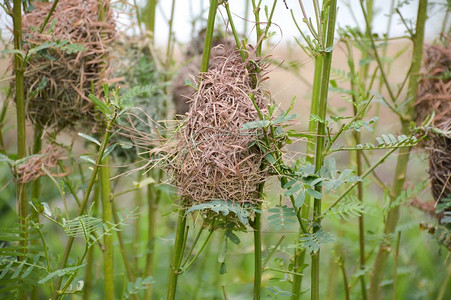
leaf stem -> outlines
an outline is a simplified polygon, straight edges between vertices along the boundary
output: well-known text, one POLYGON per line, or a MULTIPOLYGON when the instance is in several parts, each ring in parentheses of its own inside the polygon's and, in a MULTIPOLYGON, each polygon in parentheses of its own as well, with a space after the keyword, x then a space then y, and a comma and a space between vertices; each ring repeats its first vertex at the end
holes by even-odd
MULTIPOLYGON (((419 72, 421 67, 424 37, 425 27, 425 23, 427 19, 427 10, 428 0, 420 0, 418 6, 418 11, 416 25, 416 31, 413 40, 413 52, 411 72, 408 88, 407 97, 407 103, 404 114, 407 117, 401 118, 401 129, 403 134, 407 134, 410 130, 410 121, 413 116, 413 111, 416 98, 419 81, 419 72)), ((389 252, 385 243, 380 243, 370 280, 370 286, 369 299, 374 300, 379 299, 381 290, 380 285, 385 265, 389 252)), ((400 149, 394 176, 394 180, 391 193, 390 204, 397 199, 399 195, 403 192, 410 152, 410 148, 400 149)), ((389 211, 385 222, 384 235, 390 235, 394 232, 399 216, 399 206, 389 211)))

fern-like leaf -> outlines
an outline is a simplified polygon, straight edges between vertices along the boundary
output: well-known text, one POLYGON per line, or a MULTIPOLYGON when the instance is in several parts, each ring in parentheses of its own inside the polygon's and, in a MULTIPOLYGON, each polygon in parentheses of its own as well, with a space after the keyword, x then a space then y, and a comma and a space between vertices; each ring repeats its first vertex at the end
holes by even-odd
POLYGON ((312 234, 308 233, 309 234, 305 234, 300 237, 301 247, 305 249, 309 254, 318 252, 322 244, 323 244, 335 241, 333 235, 329 233, 324 231, 322 229, 312 234))

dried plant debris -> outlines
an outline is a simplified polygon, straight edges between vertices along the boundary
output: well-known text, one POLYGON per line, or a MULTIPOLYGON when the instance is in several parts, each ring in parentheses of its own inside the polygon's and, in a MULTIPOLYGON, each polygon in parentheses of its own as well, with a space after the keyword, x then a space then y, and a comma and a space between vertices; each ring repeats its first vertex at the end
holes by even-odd
POLYGON ((169 98, 165 91, 167 85, 164 81, 165 76, 157 67, 147 46, 149 41, 144 40, 139 37, 133 37, 123 35, 120 39, 115 48, 118 52, 116 56, 120 58, 114 68, 114 77, 118 80, 117 84, 120 86, 121 90, 122 105, 128 110, 125 117, 117 123, 117 130, 110 140, 121 145, 113 152, 116 158, 122 161, 132 162, 136 160, 140 150, 135 146, 141 143, 135 140, 140 135, 145 135, 152 134, 155 130, 156 125, 155 120, 166 120, 169 98))
POLYGON ((86 124, 94 124, 95 112, 93 105, 88 97, 89 93, 100 94, 110 72, 109 64, 110 52, 109 44, 115 39, 116 32, 112 12, 108 12, 105 17, 105 21, 98 21, 98 2, 94 0, 60 0, 44 31, 40 34, 39 30, 53 3, 47 2, 34 2, 35 9, 23 16, 24 47, 29 53, 25 77, 27 104, 26 110, 29 118, 33 123, 48 127, 52 127, 58 131, 67 127, 87 128, 86 124))
POLYGON ((451 49, 450 44, 446 45, 437 44, 426 46, 424 56, 424 66, 421 80, 419 85, 418 94, 415 110, 415 116, 418 124, 424 121, 428 115, 435 113, 434 120, 434 125, 440 127, 442 123, 448 121, 451 117, 451 49))
POLYGON ((430 132, 428 141, 425 145, 429 155, 429 171, 434 199, 438 203, 451 192, 451 137, 445 133, 450 132, 451 128, 451 49, 449 40, 442 44, 430 45, 425 48, 424 59, 424 67, 421 80, 419 85, 418 94, 415 110, 415 117, 418 124, 422 123, 429 115, 434 115, 432 125, 442 132, 430 132))
POLYGON ((269 103, 269 94, 262 89, 262 81, 266 74, 266 66, 260 62, 244 62, 238 51, 229 51, 227 55, 214 57, 211 61, 209 70, 201 76, 201 81, 197 83, 198 89, 190 101, 190 109, 187 115, 183 126, 176 135, 176 144, 169 152, 171 159, 169 166, 182 199, 181 204, 187 208, 217 200, 243 205, 248 204, 256 204, 260 199, 258 185, 267 179, 267 170, 262 170, 263 152, 254 144, 262 133, 262 129, 253 129, 243 130, 242 125, 259 119, 258 113, 250 98, 252 94, 258 108, 262 114, 266 114, 269 103))
MULTIPOLYGON (((53 145, 49 145, 39 154, 33 155, 25 158, 20 161, 16 162, 14 169, 15 178, 18 183, 26 183, 31 182, 36 180, 42 176, 48 175, 51 173, 45 173, 58 166, 58 162, 63 159, 63 150, 53 145)), ((60 177, 68 174, 64 172, 62 173, 52 173, 51 175, 55 177, 60 177)))
MULTIPOLYGON (((175 112, 178 116, 183 115, 188 112, 189 108, 188 100, 192 98, 193 94, 195 93, 195 89, 186 82, 194 82, 194 79, 198 74, 200 70, 202 50, 203 50, 201 42, 203 42, 205 38, 205 33, 200 32, 200 37, 193 40, 192 44, 188 47, 188 51, 185 55, 185 61, 188 61, 189 63, 180 68, 174 77, 172 83, 172 96, 175 107, 175 112)), ((232 50, 236 48, 235 42, 230 39, 223 36, 219 36, 213 38, 212 49, 210 55, 210 59, 214 59, 216 57, 222 57, 232 50)))
MULTIPOLYGON (((436 202, 440 202, 445 197, 449 194, 451 194, 451 138, 439 135, 435 135, 430 141, 428 146, 429 158, 429 172, 431 180, 432 190, 433 195, 436 202)), ((443 128, 446 131, 451 131, 451 119, 447 121, 448 126, 443 128)))

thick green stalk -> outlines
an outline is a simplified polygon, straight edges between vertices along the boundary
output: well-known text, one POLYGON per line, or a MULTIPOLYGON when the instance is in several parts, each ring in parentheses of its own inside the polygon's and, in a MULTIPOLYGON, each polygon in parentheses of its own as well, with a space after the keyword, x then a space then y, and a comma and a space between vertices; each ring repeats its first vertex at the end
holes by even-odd
MULTIPOLYGON (((17 127, 17 160, 26 157, 26 128, 25 105, 24 80, 24 67, 25 65, 22 58, 19 54, 15 54, 14 61, 15 83, 15 91, 17 127)), ((27 219, 28 215, 27 190, 27 185, 20 183, 17 186, 17 192, 16 197, 19 221, 23 226, 24 233, 28 230, 28 223, 27 219)), ((13 15, 13 25, 14 45, 14 49, 20 51, 22 50, 22 17, 21 12, 22 4, 22 0, 14 0, 13 15)), ((25 234, 24 239, 21 243, 21 247, 23 247, 23 254, 26 255, 27 239, 25 234)), ((23 256, 18 258, 22 260, 23 256)))
MULTIPOLYGON (((413 53, 411 71, 407 95, 407 103, 403 120, 401 120, 401 130, 402 134, 409 134, 411 120, 413 116, 414 105, 416 100, 422 56, 424 38, 425 24, 427 17, 427 0, 420 0, 419 2, 416 26, 416 32, 413 38, 413 53)), ((374 300, 379 299, 381 290, 380 285, 383 275, 384 268, 390 251, 385 243, 381 243, 377 255, 371 277, 369 299, 374 300)), ((410 148, 403 148, 399 150, 399 154, 394 176, 394 180, 390 197, 390 204, 397 199, 399 195, 403 192, 407 168, 410 152, 410 148)), ((396 227, 399 216, 399 205, 388 212, 385 223, 384 234, 388 236, 392 235, 396 227)))
POLYGON ((202 73, 208 71, 210 53, 211 51, 212 38, 213 38, 214 25, 216 14, 218 6, 218 0, 210 0, 209 14, 208 17, 206 33, 205 41, 204 43, 202 59, 200 71, 202 73))
MULTIPOLYGON (((313 115, 317 116, 319 112, 319 102, 322 79, 322 68, 324 60, 324 56, 320 55, 314 56, 315 65, 311 106, 310 114, 309 129, 310 134, 316 133, 318 124, 311 116, 313 115)), ((295 248, 294 265, 293 271, 296 273, 301 273, 301 269, 305 262, 305 258, 306 254, 305 250, 301 248, 297 239, 296 244, 300 246, 295 248)), ((299 275, 294 275, 292 287, 292 295, 291 300, 300 299, 302 286, 303 276, 299 275)), ((308 140, 306 152, 306 159, 307 163, 313 164, 314 162, 315 141, 313 136, 308 140)), ((308 219, 309 215, 309 209, 312 198, 310 195, 306 195, 305 204, 301 210, 301 217, 304 219, 308 219)), ((303 233, 300 228, 298 239, 303 233)))
POLYGON ((257 213, 256 214, 253 226, 254 232, 254 281, 253 300, 259 300, 261 297, 261 287, 262 265, 262 252, 261 229, 261 214, 257 213))
MULTIPOLYGON (((94 255, 95 247, 91 247, 88 251, 87 258, 87 263, 85 273, 85 283, 83 295, 83 300, 87 300, 91 299, 91 293, 95 279, 93 272, 94 270, 94 255)), ((93 216, 97 216, 99 208, 100 186, 96 184, 96 187, 94 191, 93 200, 94 205, 93 206, 94 210, 93 211, 93 216)))
POLYGON ((141 20, 144 22, 147 32, 148 30, 151 34, 151 39, 153 44, 154 42, 155 24, 157 0, 148 0, 144 9, 145 9, 144 13, 145 13, 146 20, 141 20))
MULTIPOLYGON (((103 221, 106 226, 110 229, 113 223, 113 218, 111 200, 110 171, 109 162, 109 158, 108 156, 102 160, 100 170, 101 197, 102 203, 103 221)), ((104 246, 105 248, 103 252, 104 272, 104 291, 105 299, 114 299, 114 264, 113 255, 114 251, 113 238, 114 237, 112 232, 104 236, 104 246)))
MULTIPOLYGON (((181 200, 177 228, 173 255, 171 264, 169 281, 167 299, 175 299, 178 276, 179 276, 181 262, 182 260, 186 234, 185 233, 186 223, 185 210, 183 200, 181 200)), ((210 53, 214 28, 216 13, 218 6, 218 0, 211 0, 210 3, 209 13, 207 23, 206 37, 204 44, 203 53, 200 71, 202 73, 207 72, 209 64, 210 53)))
POLYGON ((176 232, 175 243, 173 251, 173 255, 171 265, 170 276, 169 280, 168 289, 167 299, 171 300, 175 299, 176 291, 178 276, 180 272, 180 267, 183 255, 183 248, 185 235, 186 219, 185 213, 187 209, 180 209, 178 215, 177 230, 176 232))
MULTIPOLYGON (((148 209, 148 237, 147 250, 145 272, 145 277, 153 276, 154 260, 155 238, 155 232, 157 221, 157 215, 160 197, 159 189, 158 191, 154 184, 150 184, 147 189, 148 209)), ((149 285, 145 292, 144 299, 152 299, 152 285, 149 285)), ((158 176, 156 179, 157 182, 161 182, 162 171, 158 169, 158 176)))
MULTIPOLYGON (((324 53, 324 61, 322 71, 321 89, 319 103, 318 117, 322 120, 326 120, 327 104, 328 90, 332 56, 332 51, 324 53)), ((315 171, 318 172, 321 168, 324 162, 325 156, 324 150, 326 134, 326 126, 324 122, 319 122, 317 129, 315 156, 315 171)), ((337 0, 331 0, 323 9, 328 12, 326 39, 326 49, 333 47, 335 27, 337 0)), ((312 261, 311 272, 311 298, 315 300, 320 298, 319 297, 320 250, 317 252, 311 254, 312 261)), ((313 229, 313 233, 317 232, 320 228, 320 220, 318 219, 321 214, 321 199, 314 199, 313 221, 318 220, 316 225, 313 229)), ((316 188, 317 192, 322 192, 322 187, 318 186, 316 188)))

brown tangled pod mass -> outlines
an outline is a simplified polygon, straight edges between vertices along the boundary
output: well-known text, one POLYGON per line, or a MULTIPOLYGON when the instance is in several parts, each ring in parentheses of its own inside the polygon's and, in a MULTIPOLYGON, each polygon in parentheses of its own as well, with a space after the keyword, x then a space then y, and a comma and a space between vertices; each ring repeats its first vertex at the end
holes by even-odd
POLYGON ((426 147, 429 153, 429 171, 434 199, 438 202, 447 197, 451 192, 451 138, 449 135, 451 128, 451 54, 450 39, 443 44, 430 45, 425 48, 424 55, 424 67, 422 77, 419 84, 418 95, 415 110, 415 117, 418 124, 422 123, 428 116, 434 113, 433 125, 444 133, 448 132, 448 134, 432 133, 429 134, 430 139, 426 147))
POLYGON ((244 62, 238 51, 232 50, 222 56, 216 56, 211 61, 209 70, 200 76, 198 89, 190 101, 190 109, 186 117, 184 126, 177 135, 177 144, 173 150, 173 159, 169 167, 173 172, 175 182, 179 190, 183 206, 187 207, 216 200, 223 200, 241 204, 250 203, 256 204, 259 200, 258 185, 266 179, 267 173, 261 167, 264 155, 260 149, 253 144, 262 133, 262 129, 253 129, 243 130, 242 125, 259 119, 258 113, 250 97, 252 94, 258 107, 263 114, 267 113, 269 102, 269 94, 262 89, 261 84, 265 77, 266 66, 258 62, 244 62))
MULTIPOLYGON (((53 145, 49 145, 39 154, 28 157, 21 163, 16 166, 14 171, 17 182, 21 183, 25 183, 37 180, 39 178, 46 175, 46 173, 43 168, 50 170, 58 166, 58 162, 63 159, 62 158, 63 153, 62 150, 53 145)), ((56 173, 51 176, 58 177, 67 175, 67 173, 56 173)))
POLYGON ((100 94, 109 75, 109 67, 110 51, 108 44, 114 40, 116 34, 115 25, 110 11, 104 15, 103 21, 99 21, 98 4, 97 0, 60 0, 43 33, 39 30, 51 8, 52 3, 40 2, 34 2, 35 9, 23 17, 24 50, 41 49, 37 51, 32 51, 27 63, 25 75, 25 82, 27 102, 27 114, 32 123, 47 127, 52 127, 58 131, 62 129, 92 122, 95 116, 93 104, 88 97, 89 93, 100 94))
MULTIPOLYGON (((190 62, 179 69, 173 79, 172 84, 172 97, 175 108, 175 112, 177 116, 183 115, 189 111, 190 106, 189 101, 193 96, 195 92, 192 86, 186 84, 187 79, 191 81, 193 77, 199 73, 200 69, 202 50, 203 52, 203 42, 205 38, 205 32, 201 31, 198 38, 192 41, 185 54, 185 60, 190 62)), ((235 48, 235 44, 231 39, 221 36, 213 37, 212 48, 210 55, 210 59, 214 60, 215 57, 220 57, 224 56, 235 48), (220 48, 216 46, 221 45, 220 48)))

